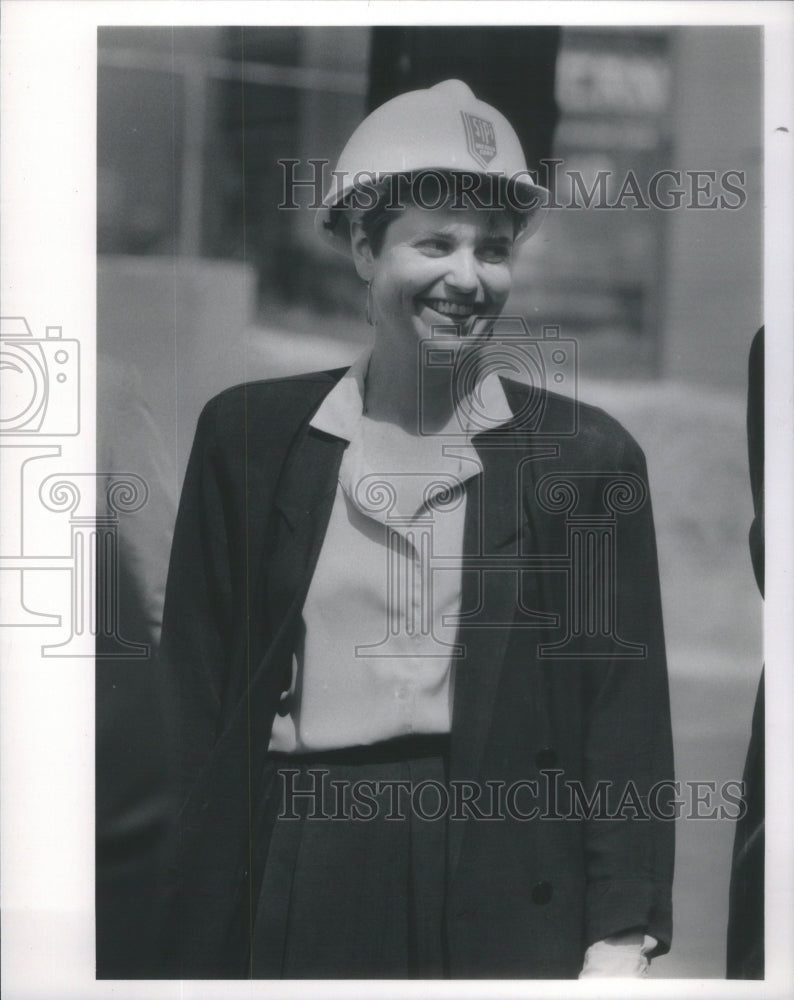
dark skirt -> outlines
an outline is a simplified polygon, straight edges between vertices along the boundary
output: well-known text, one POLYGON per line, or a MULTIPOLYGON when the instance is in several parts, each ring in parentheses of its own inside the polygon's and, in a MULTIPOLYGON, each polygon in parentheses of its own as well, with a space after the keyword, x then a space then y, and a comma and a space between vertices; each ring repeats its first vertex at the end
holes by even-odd
POLYGON ((273 795, 272 831, 253 932, 252 973, 254 978, 441 978, 449 974, 444 945, 444 898, 447 826, 442 788, 446 784, 448 737, 411 737, 376 745, 308 755, 272 754, 268 760, 279 792, 273 795))

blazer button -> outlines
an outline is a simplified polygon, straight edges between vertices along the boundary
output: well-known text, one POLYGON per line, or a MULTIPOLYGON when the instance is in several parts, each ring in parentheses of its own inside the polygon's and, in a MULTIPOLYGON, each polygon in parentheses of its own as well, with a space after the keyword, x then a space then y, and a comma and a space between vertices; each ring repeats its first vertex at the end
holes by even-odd
POLYGON ((540 905, 544 905, 549 903, 553 894, 553 887, 548 882, 540 881, 534 885, 531 895, 534 903, 540 905))
POLYGON ((535 756, 535 760, 537 767, 541 770, 554 768, 558 759, 557 754, 553 747, 545 746, 538 751, 535 756))

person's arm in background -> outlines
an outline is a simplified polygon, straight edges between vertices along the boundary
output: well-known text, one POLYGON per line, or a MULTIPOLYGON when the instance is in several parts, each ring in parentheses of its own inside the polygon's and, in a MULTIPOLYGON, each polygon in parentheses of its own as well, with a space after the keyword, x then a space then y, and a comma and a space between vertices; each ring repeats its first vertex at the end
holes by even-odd
POLYGON ((95 709, 96 959, 100 979, 145 978, 152 958, 151 896, 160 880, 171 797, 166 748, 171 726, 156 658, 169 553, 177 504, 176 476, 169 450, 148 401, 137 368, 100 351, 97 355, 97 514, 105 526, 106 538, 117 540, 115 561, 103 560, 98 564, 97 590, 105 595, 97 604, 95 709), (112 492, 127 483, 137 494, 138 509, 120 513, 112 507, 112 492))
MULTIPOLYGON (((764 848, 765 842, 764 675, 762 670, 757 692, 743 777, 746 813, 737 823, 733 848, 728 920, 726 977, 733 979, 763 979, 765 962, 764 939, 764 848)), ((749 535, 750 554, 759 590, 764 595, 764 330, 763 326, 754 337, 749 354, 747 412, 747 435, 750 479, 754 508, 754 516, 749 535)))

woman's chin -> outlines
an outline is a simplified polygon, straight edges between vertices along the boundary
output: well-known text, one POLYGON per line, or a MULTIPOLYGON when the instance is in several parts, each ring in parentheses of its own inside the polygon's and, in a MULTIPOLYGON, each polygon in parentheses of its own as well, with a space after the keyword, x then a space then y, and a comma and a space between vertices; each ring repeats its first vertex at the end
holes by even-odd
POLYGON ((418 314, 419 325, 423 331, 423 337, 453 342, 464 341, 467 337, 476 319, 474 313, 467 316, 450 316, 439 312, 426 305, 421 308, 418 314))

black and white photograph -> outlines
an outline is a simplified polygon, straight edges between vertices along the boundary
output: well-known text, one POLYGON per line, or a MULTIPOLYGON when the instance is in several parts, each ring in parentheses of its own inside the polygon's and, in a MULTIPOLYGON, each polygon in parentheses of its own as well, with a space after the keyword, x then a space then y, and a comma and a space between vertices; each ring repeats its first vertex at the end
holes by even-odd
POLYGON ((792 411, 792 4, 298 4, 54 3, 3 3, 2 336, 2 795, 3 977, 8 997, 455 996, 691 996, 786 997, 792 984, 792 411))

